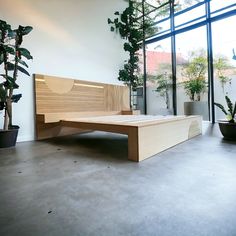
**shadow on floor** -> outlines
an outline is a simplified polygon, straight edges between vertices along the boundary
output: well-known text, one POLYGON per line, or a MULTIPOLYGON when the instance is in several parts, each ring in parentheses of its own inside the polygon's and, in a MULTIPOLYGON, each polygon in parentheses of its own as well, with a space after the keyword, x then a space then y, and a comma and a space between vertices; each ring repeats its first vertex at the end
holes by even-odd
POLYGON ((118 160, 122 160, 128 161, 128 139, 126 135, 124 135, 102 132, 93 132, 91 133, 82 134, 76 135, 72 135, 60 137, 53 138, 41 141, 40 142, 46 143, 50 145, 54 145, 59 146, 58 150, 65 150, 69 152, 77 153, 80 155, 86 155, 86 157, 99 159, 105 158, 105 159, 109 158, 118 160))

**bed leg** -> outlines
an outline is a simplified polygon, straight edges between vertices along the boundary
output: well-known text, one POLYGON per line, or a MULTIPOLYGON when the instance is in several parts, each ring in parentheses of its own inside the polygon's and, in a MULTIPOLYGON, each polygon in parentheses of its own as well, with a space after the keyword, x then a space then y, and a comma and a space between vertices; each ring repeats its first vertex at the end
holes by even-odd
POLYGON ((133 127, 129 129, 128 138, 128 159, 132 161, 139 162, 139 148, 138 144, 139 146, 138 139, 138 129, 137 127, 133 127))

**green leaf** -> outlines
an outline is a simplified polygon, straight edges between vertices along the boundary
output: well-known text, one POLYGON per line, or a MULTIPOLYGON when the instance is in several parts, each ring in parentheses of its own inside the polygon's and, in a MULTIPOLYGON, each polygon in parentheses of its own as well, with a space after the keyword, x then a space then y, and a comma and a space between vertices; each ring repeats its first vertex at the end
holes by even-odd
MULTIPOLYGON (((8 86, 14 89, 20 88, 19 87, 18 83, 17 85, 14 78, 10 76, 7 76, 7 79, 6 79, 8 83, 9 85, 8 86)), ((6 78, 6 76, 4 77, 6 78)))
POLYGON ((17 66, 17 69, 21 72, 29 76, 31 75, 23 68, 19 66, 17 66))
POLYGON ((15 94, 17 95, 13 95, 11 99, 13 101, 11 102, 17 103, 20 99, 22 96, 22 94, 15 94))
POLYGON ((226 117, 226 118, 230 123, 233 119, 233 118, 231 114, 227 114, 226 117))
POLYGON ((17 85, 14 78, 10 76, 8 76, 1 74, 1 76, 2 76, 6 79, 4 83, 1 84, 6 88, 4 89, 15 89, 19 88, 19 87, 18 83, 17 85))
POLYGON ((28 50, 24 48, 19 48, 18 50, 20 54, 20 56, 23 56, 29 60, 29 59, 33 59, 33 58, 28 50))
POLYGON ((1 102, 5 102, 6 101, 7 93, 6 89, 3 87, 3 84, 0 84, 0 100, 1 102))
POLYGON ((4 62, 4 58, 3 54, 0 54, 0 65, 4 62))
POLYGON ((3 110, 5 107, 5 103, 1 101, 0 102, 0 110, 3 110))
POLYGON ((108 24, 109 24, 113 23, 109 17, 108 20, 108 24))
POLYGON ((11 26, 9 24, 8 25, 6 21, 4 21, 0 20, 0 30, 3 31, 10 30, 11 28, 11 26))
POLYGON ((14 70, 15 67, 14 64, 13 64, 9 62, 7 64, 7 69, 10 71, 14 70))
POLYGON ((113 33, 115 29, 112 25, 110 29, 113 33))
POLYGON ((27 63, 22 60, 18 59, 18 64, 19 62, 22 66, 23 65, 28 68, 28 65, 26 64, 27 63))
POLYGON ((11 46, 5 45, 1 44, 3 45, 0 45, 0 53, 1 57, 5 57, 4 56, 5 53, 9 53, 13 55, 15 54, 15 51, 13 47, 11 46))
POLYGON ((8 80, 4 82, 4 87, 7 89, 15 89, 19 88, 19 85, 17 84, 13 81, 13 82, 8 80))
POLYGON ((20 25, 18 29, 18 30, 22 36, 29 34, 32 30, 33 28, 30 26, 25 26, 25 27, 20 25))
POLYGON ((120 14, 117 10, 114 14, 115 15, 119 15, 120 14))
POLYGON ((15 38, 16 34, 17 33, 13 30, 8 30, 7 36, 12 39, 15 38))
POLYGON ((234 109, 232 115, 234 118, 236 114, 236 101, 234 105, 234 109))
POLYGON ((217 107, 221 109, 224 114, 227 115, 227 113, 223 106, 224 105, 222 105, 218 103, 214 103, 217 107))
POLYGON ((230 114, 233 114, 233 105, 231 101, 228 96, 225 96, 226 101, 228 108, 228 112, 229 110, 230 114))
POLYGON ((7 76, 4 74, 0 74, 0 76, 4 77, 6 80, 13 81, 14 82, 15 81, 13 77, 9 76, 7 76))

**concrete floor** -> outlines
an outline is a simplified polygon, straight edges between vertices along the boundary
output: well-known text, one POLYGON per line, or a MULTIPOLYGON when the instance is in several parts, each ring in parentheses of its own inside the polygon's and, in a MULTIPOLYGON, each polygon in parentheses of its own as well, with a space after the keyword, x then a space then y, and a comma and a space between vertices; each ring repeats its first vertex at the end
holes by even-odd
POLYGON ((204 134, 161 153, 140 163, 134 163, 127 160, 127 136, 98 132, 74 136, 53 139, 42 142, 32 142, 18 143, 15 148, 7 149, 0 149, 0 236, 58 236, 62 235, 69 236, 79 235, 84 236, 114 236, 119 235, 132 236, 232 236, 236 236, 236 143, 224 141, 218 131, 218 127, 210 125, 205 128, 204 134))

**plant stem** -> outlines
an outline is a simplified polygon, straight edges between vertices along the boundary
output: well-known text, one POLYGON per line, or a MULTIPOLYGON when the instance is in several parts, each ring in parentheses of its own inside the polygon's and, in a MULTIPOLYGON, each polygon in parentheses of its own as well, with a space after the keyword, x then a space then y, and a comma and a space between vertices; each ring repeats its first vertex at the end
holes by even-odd
MULTIPOLYGON (((9 118, 9 113, 7 107, 8 107, 7 104, 7 100, 5 103, 4 119, 4 121, 3 129, 5 130, 8 130, 9 118)), ((6 79, 8 78, 8 67, 7 63, 8 59, 8 55, 6 51, 4 51, 4 59, 3 57, 4 63, 4 68, 6 79)), ((9 97, 9 90, 7 88, 6 95, 8 100, 9 97)), ((4 36, 2 37, 2 41, 4 44, 4 36)), ((7 35, 6 34, 6 32, 3 32, 3 35, 7 35)))

